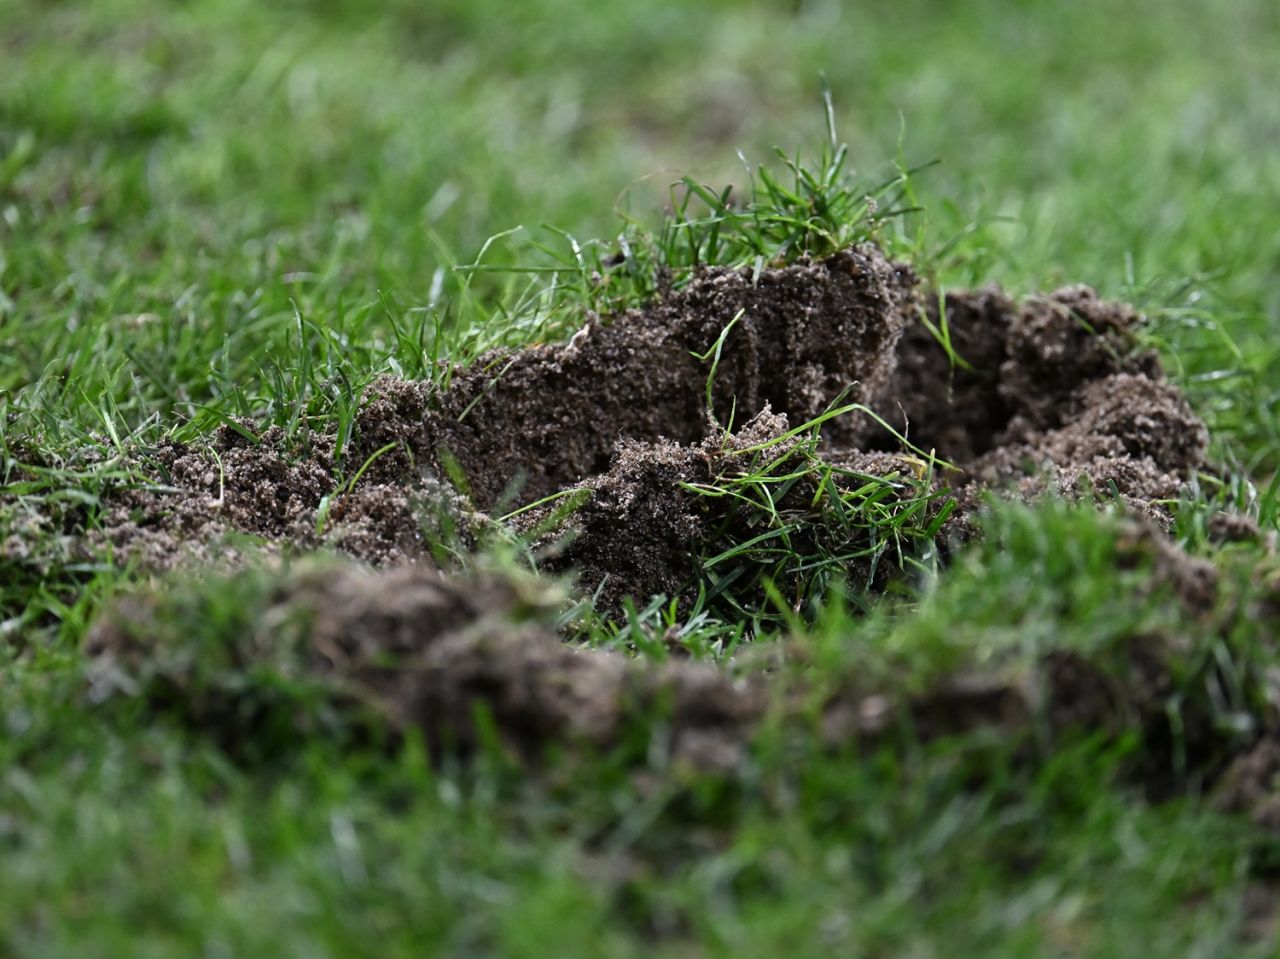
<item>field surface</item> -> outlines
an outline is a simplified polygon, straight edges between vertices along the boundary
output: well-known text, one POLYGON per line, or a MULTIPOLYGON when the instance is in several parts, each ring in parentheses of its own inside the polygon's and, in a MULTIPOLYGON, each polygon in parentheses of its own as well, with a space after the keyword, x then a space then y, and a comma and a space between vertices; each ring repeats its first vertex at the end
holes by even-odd
POLYGON ((1271 956, 1280 951, 1280 10, 1264 0, 1085 2, 495 3, 0 0, 0 954, 8 956, 1271 956))

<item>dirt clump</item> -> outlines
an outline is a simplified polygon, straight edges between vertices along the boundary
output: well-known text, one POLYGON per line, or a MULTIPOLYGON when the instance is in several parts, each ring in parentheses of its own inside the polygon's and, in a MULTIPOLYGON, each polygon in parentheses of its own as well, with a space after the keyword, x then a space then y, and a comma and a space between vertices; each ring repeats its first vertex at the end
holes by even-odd
POLYGON ((628 596, 643 601, 654 594, 678 595, 686 588, 694 572, 694 556, 709 534, 708 521, 693 495, 681 487, 682 483, 705 482, 710 476, 709 464, 698 448, 669 441, 627 441, 619 449, 614 464, 602 474, 590 478, 578 487, 583 502, 559 521, 561 509, 554 503, 521 516, 518 528, 535 536, 534 545, 540 551, 540 567, 548 572, 575 571, 591 591, 598 610, 617 611, 628 596))
MULTIPOLYGON (((1185 676, 1189 644, 1180 636, 1137 632, 1113 648, 1086 651, 1053 649, 1024 662, 1011 660, 939 678, 914 693, 862 689, 855 679, 830 695, 821 712, 820 735, 828 748, 862 747, 896 741, 917 743, 992 733, 1026 763, 1066 742, 1098 737, 1111 741, 1136 733, 1142 745, 1127 764, 1126 773, 1154 799, 1173 795, 1189 776, 1200 783, 1214 783, 1248 738, 1219 722, 1212 677, 1185 676)), ((1280 829, 1280 800, 1276 800, 1276 826, 1280 829)))
POLYGON ((1213 564, 1187 554, 1151 523, 1135 516, 1122 521, 1115 544, 1117 569, 1144 570, 1135 588, 1151 600, 1178 605, 1184 613, 1173 620, 1184 627, 1152 622, 1090 647, 1055 646, 1042 652, 1012 649, 973 668, 961 666, 914 689, 895 692, 865 686, 855 673, 835 686, 823 710, 822 734, 826 743, 877 742, 903 730, 922 741, 982 731, 995 731, 1032 751, 1077 734, 1118 737, 1130 732, 1141 735, 1142 749, 1136 752, 1129 771, 1154 798, 1174 792, 1185 776, 1197 777, 1200 784, 1216 782, 1226 766, 1261 734, 1273 735, 1280 726, 1274 678, 1258 663, 1234 658, 1240 617, 1256 615, 1223 601, 1221 575, 1213 564))
MULTIPOLYGON (((1168 507, 1192 472, 1205 464, 1208 430, 1176 389, 1164 380, 1157 356, 1143 349, 1135 333, 1141 318, 1128 306, 1101 301, 1088 287, 1074 286, 1017 305, 995 288, 951 293, 926 305, 924 318, 907 329, 898 351, 898 363, 881 413, 917 447, 935 452, 961 468, 962 476, 954 481, 963 513, 979 500, 984 489, 1007 490, 1028 498, 1045 492, 1117 498, 1134 511, 1168 523, 1168 507)), ((882 432, 877 445, 892 447, 894 439, 882 432)))
POLYGON ((1209 644, 1226 641, 1239 614, 1218 604, 1213 568, 1185 555, 1152 528, 1134 521, 1118 541, 1119 553, 1151 570, 1151 590, 1165 590, 1201 622, 1207 640, 1160 628, 1138 629, 1090 649, 1012 650, 988 662, 961 664, 917 685, 869 684, 856 662, 837 675, 806 676, 767 659, 720 667, 684 658, 655 664, 618 652, 567 645, 552 625, 567 599, 559 588, 535 576, 486 573, 455 576, 417 565, 378 570, 333 560, 292 568, 222 573, 216 589, 185 587, 181 580, 120 598, 94 625, 86 642, 89 696, 98 703, 130 699, 210 735, 234 753, 274 739, 283 750, 317 730, 348 740, 354 730, 389 729, 396 737, 416 729, 437 753, 475 751, 492 731, 513 752, 531 758, 569 746, 608 750, 647 737, 648 747, 701 770, 737 769, 766 716, 795 731, 816 732, 827 749, 870 748, 901 738, 918 743, 991 731, 1031 763, 1045 747, 1076 737, 1142 737, 1131 773, 1154 797, 1173 791, 1176 777, 1193 776, 1216 787, 1223 809, 1280 808, 1272 780, 1280 781, 1280 751, 1266 745, 1280 729, 1271 682, 1260 668, 1204 654, 1209 644))
POLYGON ((267 584, 244 572, 225 581, 245 602, 243 629, 198 625, 194 636, 181 590, 126 596, 97 621, 86 641, 89 693, 96 702, 138 697, 152 709, 209 732, 234 751, 260 738, 264 729, 283 722, 288 742, 322 719, 331 725, 385 723, 395 732, 418 729, 435 751, 471 752, 483 741, 482 711, 505 744, 524 755, 535 756, 548 747, 572 742, 604 748, 617 744, 633 721, 665 717, 666 746, 673 757, 734 762, 763 706, 757 688, 732 681, 711 666, 686 662, 666 668, 646 666, 617 653, 568 647, 544 623, 564 598, 534 578, 485 575, 454 579, 424 568, 402 567, 382 571, 331 563, 273 576, 267 584))
POLYGON ((1008 433, 1013 438, 1028 430, 1041 430, 1061 425, 1072 415, 1076 395, 1083 386, 1121 372, 1153 379, 1163 378, 1156 354, 1140 348, 1134 335, 1142 317, 1128 305, 1100 300, 1092 288, 1075 284, 1043 296, 1028 297, 1012 323, 1006 348, 1007 358, 1001 370, 1000 391, 1015 411, 1008 433))
POLYGON ((1073 286, 1017 304, 995 286, 926 298, 922 316, 905 331, 896 354, 897 363, 879 411, 918 446, 960 464, 971 463, 996 447, 1006 446, 1070 423, 1088 402, 1078 394, 1087 385, 1123 372, 1151 380, 1163 379, 1157 356, 1140 348, 1135 333, 1141 318, 1129 306, 1101 301, 1089 287, 1073 286))
MULTIPOLYGON (((1208 432, 1177 391, 1163 380, 1158 361, 1135 337, 1139 316, 1127 306, 1103 302, 1087 287, 1071 287, 1018 305, 993 287, 922 302, 902 292, 913 280, 897 270, 898 294, 870 301, 892 304, 879 340, 867 336, 862 326, 853 342, 828 344, 854 353, 871 343, 879 352, 867 359, 859 393, 851 397, 872 407, 916 447, 947 459, 960 470, 938 476, 937 487, 950 486, 960 507, 945 529, 961 537, 972 533, 969 518, 992 487, 1029 498, 1047 492, 1118 499, 1134 511, 1168 524, 1169 509, 1190 473, 1204 464, 1208 432), (944 308, 950 352, 939 342, 944 308)), ((623 428, 606 436, 596 427, 575 433, 592 436, 594 467, 574 452, 568 456, 576 484, 592 495, 579 516, 581 543, 562 554, 581 571, 587 590, 603 589, 608 609, 623 592, 641 599, 675 588, 703 536, 716 526, 680 486, 706 474, 717 432, 701 400, 707 373, 704 364, 683 376, 684 413, 663 400, 663 423, 640 424, 600 407, 601 395, 618 402, 607 385, 587 407, 623 428), (635 537, 646 543, 637 554, 635 537)), ((785 362, 789 357, 827 355, 771 340, 749 327, 729 330, 713 387, 718 404, 736 398, 738 414, 768 408, 795 423, 818 414, 841 394, 837 381, 854 369, 828 356, 801 376, 785 362), (780 368, 783 381, 759 373, 780 368)), ((714 271, 643 315, 634 314, 563 349, 579 363, 616 353, 618 338, 643 342, 656 318, 665 331, 698 328, 703 350, 741 307, 745 273, 714 271), (716 320, 690 324, 688 313, 696 305, 696 313, 716 320)), ((828 461, 870 470, 868 457, 900 449, 899 440, 866 417, 853 413, 823 425, 823 455, 828 461)), ((812 294, 800 300, 795 314, 806 322, 805 333, 787 332, 798 343, 832 335, 832 320, 842 314, 826 305, 815 313, 812 294)), ((759 288, 794 297, 797 280, 813 283, 815 266, 762 273, 759 288)), ((506 429, 501 462, 555 457, 506 429)), ((523 370, 564 367, 546 348, 516 357, 523 370)), ((533 492, 555 492, 573 485, 544 471, 533 492)))
MULTIPOLYGON (((835 506, 847 486, 895 488, 893 494, 905 501, 920 492, 920 483, 891 481, 915 467, 896 454, 848 452, 835 457, 839 471, 818 460, 809 442, 793 433, 787 417, 766 407, 734 433, 712 426, 701 444, 624 442, 609 470, 571 489, 565 500, 580 496, 581 504, 553 502, 520 516, 516 526, 532 537, 544 572, 576 572, 591 592, 596 609, 607 615, 620 615, 628 597, 642 603, 654 596, 675 597, 686 612, 700 585, 716 595, 718 582, 698 562, 704 554, 723 554, 741 545, 784 536, 798 557, 843 554, 850 581, 874 578, 876 561, 872 531, 851 521, 835 506), (746 476, 762 477, 758 486, 738 487, 746 476)), ((764 577, 785 594, 791 593, 806 562, 775 562, 752 569, 752 560, 745 557, 735 570, 720 569, 720 583, 750 597, 749 602, 764 602, 764 577)), ((902 533, 898 544, 910 549, 909 535, 902 533)))
POLYGON ((533 534, 545 529, 534 543, 542 552, 542 568, 550 572, 576 571, 593 592, 597 608, 606 612, 620 612, 622 600, 631 597, 643 601, 655 595, 680 596, 695 577, 697 552, 707 544, 720 517, 689 485, 708 486, 721 471, 734 468, 728 461, 742 451, 773 442, 766 456, 785 457, 791 445, 778 442, 788 431, 788 419, 766 407, 736 433, 728 433, 709 424, 709 436, 697 445, 684 445, 669 441, 623 443, 608 470, 576 487, 585 501, 570 513, 557 518, 558 506, 554 503, 521 516, 518 527, 533 534))
MULTIPOLYGON (((153 487, 109 490, 82 544, 155 569, 232 555, 247 535, 274 551, 304 552, 327 546, 377 566, 429 562, 444 549, 469 548, 494 517, 511 513, 510 530, 534 537, 551 570, 577 569, 584 590, 612 614, 627 596, 675 595, 691 582, 690 568, 720 542, 736 543, 738 514, 687 487, 726 478, 734 436, 754 429, 764 440, 823 415, 836 402, 859 402, 883 418, 890 430, 859 410, 823 422, 820 446, 789 483, 794 549, 823 549, 825 517, 799 503, 828 466, 850 473, 928 477, 929 491, 954 498, 955 510, 939 533, 940 549, 975 532, 973 521, 988 489, 1031 498, 1046 493, 1114 499, 1165 524, 1186 479, 1204 463, 1208 432, 1136 337, 1137 313, 1075 286, 1017 304, 995 288, 925 297, 910 270, 864 244, 823 259, 759 271, 708 268, 647 306, 604 318, 590 315, 570 341, 488 354, 438 386, 383 377, 370 385, 344 450, 335 435, 223 426, 205 447, 166 442, 137 456, 153 487), (577 539, 552 549, 561 532, 569 506, 577 539), (931 450, 956 469, 927 462, 931 450), (548 505, 517 511, 550 496, 548 505)), ((883 586, 887 570, 867 562, 871 588, 883 586)), ((903 484, 890 493, 910 500, 921 491, 903 484)))
POLYGON ((252 537, 274 542, 288 536, 302 515, 313 514, 322 497, 332 489, 328 459, 324 454, 295 460, 287 457, 282 448, 283 431, 272 428, 256 443, 226 425, 215 432, 211 444, 203 450, 167 440, 145 453, 145 470, 155 478, 158 487, 133 487, 117 490, 106 498, 97 522, 86 534, 89 548, 110 548, 119 558, 135 561, 150 569, 165 570, 195 559, 215 560, 232 548, 226 541, 238 534, 242 541, 252 537))
POLYGON ((1126 551, 1136 555, 1144 552, 1152 558, 1157 584, 1168 584, 1183 608, 1194 616, 1202 619, 1213 613, 1218 606, 1220 594, 1220 575, 1216 566, 1208 560, 1191 556, 1153 525, 1134 522, 1129 525, 1131 533, 1121 544, 1126 551))
POLYGON ((1275 533, 1265 533, 1256 519, 1246 514, 1235 512, 1217 512, 1208 517, 1206 533, 1209 541, 1218 546, 1235 543, 1259 543, 1272 553, 1275 548, 1275 533))
MULTIPOLYGON (((466 472, 476 505, 487 510, 508 494, 513 476, 524 477, 515 503, 531 502, 606 471, 621 443, 629 441, 699 444, 708 434, 706 387, 713 360, 707 356, 725 334, 713 384, 715 419, 726 423, 733 408, 738 422, 748 421, 767 406, 799 423, 820 415, 841 394, 851 402, 872 402, 890 379, 896 345, 914 310, 913 277, 906 265, 889 262, 877 248, 863 244, 828 258, 760 272, 715 268, 704 270, 692 283, 647 307, 604 320, 593 315, 569 342, 489 355, 455 376, 448 390, 433 399, 432 445, 446 448, 466 472)), ((829 436, 847 445, 868 428, 849 419, 830 425, 829 436)))
POLYGON ((1168 521, 1167 503, 1176 499, 1191 471, 1203 465, 1209 439, 1205 426, 1171 385, 1132 373, 1120 373, 1089 383, 1072 396, 1065 408, 1073 412, 1063 426, 1024 433, 1021 440, 1000 446, 978 459, 969 470, 983 487, 1019 486, 1024 494, 1043 489, 1070 496, 1082 491, 1106 498, 1118 497, 1135 512, 1168 521))

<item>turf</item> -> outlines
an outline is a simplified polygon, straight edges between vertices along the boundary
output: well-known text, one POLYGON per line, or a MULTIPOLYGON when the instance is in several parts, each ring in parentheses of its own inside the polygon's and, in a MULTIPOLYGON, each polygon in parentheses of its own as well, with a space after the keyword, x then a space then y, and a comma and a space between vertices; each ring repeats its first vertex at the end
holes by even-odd
MULTIPOLYGON (((618 755, 553 757, 534 775, 497 748, 465 764, 430 760, 422 743, 353 742, 328 725, 246 756, 179 718, 85 700, 83 641, 104 602, 150 579, 109 555, 90 563, 64 558, 63 529, 28 526, 39 509, 83 519, 106 484, 131 481, 124 449, 167 436, 196 440, 228 422, 347 430, 375 376, 443 377, 439 362, 573 332, 581 310, 643 298, 654 266, 767 259, 838 246, 868 230, 943 286, 1000 282, 1020 294, 1081 280, 1151 316, 1144 333, 1210 426, 1226 480, 1201 476, 1177 513, 1178 538, 1207 556, 1206 517, 1225 503, 1280 529, 1280 315, 1279 100, 1280 12, 1262 0, 1191 2, 769 4, 385 3, 112 2, 61 4, 0 0, 0 607, 0 947, 8 955, 276 955, 569 954, 1268 955, 1273 948, 1275 837, 1207 803, 1193 775, 1166 785, 1158 803, 1137 769, 1153 747, 1137 727, 1058 744, 1028 763, 984 737, 830 752, 788 727, 755 743, 746 771, 726 779, 645 752, 645 722, 618 755), (825 211, 800 233, 789 227, 794 179, 774 145, 817 177, 825 211), (723 187, 747 198, 752 178, 772 222, 724 221, 723 187), (589 280, 623 235, 636 267, 606 291, 589 280), (827 119, 851 146, 835 179, 827 119)), ((1215 631, 1116 558, 1125 529, 1114 517, 1053 505, 996 510, 986 542, 869 616, 834 594, 813 622, 769 612, 802 695, 820 695, 827 677, 854 675, 910 691, 975 663, 1020 664, 1055 648, 1108 658, 1135 634, 1191 636, 1183 698, 1242 736, 1275 655, 1263 627, 1215 631), (1234 664, 1241 699, 1198 685, 1206 661, 1234 664)), ((654 604, 622 623, 576 622, 577 640, 661 659, 671 630, 693 655, 723 660, 744 642, 743 623, 654 604)), ((263 581, 203 577, 165 585, 177 633, 204 649, 235 639, 263 581)), ((1252 602, 1276 562, 1260 541, 1211 552, 1240 604, 1252 602)), ((792 558, 740 542, 708 563, 751 560, 775 573, 792 558)), ((314 700, 270 674, 245 676, 246 695, 314 700)), ((759 495, 771 478, 746 476, 737 493, 759 495)), ((520 563, 510 543, 492 562, 520 563)))

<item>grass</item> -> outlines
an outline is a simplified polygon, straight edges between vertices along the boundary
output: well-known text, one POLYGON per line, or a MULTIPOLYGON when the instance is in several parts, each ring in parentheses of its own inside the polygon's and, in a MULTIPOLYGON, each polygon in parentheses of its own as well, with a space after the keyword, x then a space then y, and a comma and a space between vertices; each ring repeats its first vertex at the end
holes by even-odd
MULTIPOLYGON (((649 657, 729 658, 746 640, 747 583, 779 589, 752 651, 816 703, 846 680, 912 692, 976 667, 1024 677, 1053 649, 1087 654, 1123 683, 1135 634, 1188 638, 1171 714, 1207 722, 1224 743, 1248 734, 1276 656, 1261 620, 1231 616, 1274 587, 1275 561, 1258 542, 1209 548, 1209 515, 1231 505, 1280 530, 1280 307, 1273 276, 1280 252, 1277 68, 1278 12, 1264 0, 1106 4, 901 3, 679 4, 658 0, 580 10, 555 1, 361 5, 305 0, 283 4, 0 0, 0 888, 0 951, 14 955, 325 955, 547 955, 988 954, 992 955, 1271 954, 1248 904, 1270 894, 1275 837, 1212 808, 1192 776, 1154 804, 1133 775, 1158 744, 1142 722, 1049 745, 1029 764, 981 736, 842 752, 782 726, 761 736, 737 777, 692 774, 637 746, 614 757, 559 757, 533 776, 496 751, 464 764, 431 764, 417 742, 389 750, 330 734, 285 735, 270 761, 229 754, 199 727, 85 699, 83 641, 99 608, 152 578, 71 542, 108 486, 144 482, 122 452, 232 424, 255 439, 272 424, 300 445, 309 427, 349 439, 361 397, 378 374, 445 379, 441 362, 573 332, 583 310, 625 307, 708 261, 755 267, 873 236, 940 285, 1000 282, 1022 294, 1083 280, 1149 314, 1145 335, 1211 426, 1223 476, 1199 475, 1177 512, 1177 537, 1222 568, 1227 599, 1205 619, 1178 608, 1125 553, 1126 532, 1112 518, 1056 505, 995 511, 984 542, 938 573, 928 555, 936 508, 908 477, 864 481, 816 463, 806 431, 784 457, 761 456, 700 494, 734 498, 754 517, 704 560, 704 575, 742 587, 689 616, 659 601, 620 623, 580 622, 583 640, 649 657), (907 594, 864 611, 833 574, 855 549, 899 550, 923 563, 907 594), (801 553, 795 538, 817 513, 826 539, 801 553), (807 492, 803 510, 782 502, 781 488, 807 492)), ((271 578, 206 578, 169 584, 175 632, 217 665, 271 578)), ((229 671, 230 688, 324 713, 324 692, 229 671)), ((338 464, 335 498, 377 462, 350 456, 338 464)))
POLYGON ((734 447, 728 440, 709 482, 680 484, 683 489, 701 500, 715 520, 699 565, 699 601, 695 613, 708 604, 725 621, 749 624, 755 633, 779 628, 800 615, 810 619, 822 606, 833 585, 850 586, 868 595, 905 572, 937 572, 939 532, 955 505, 944 490, 933 490, 933 470, 944 463, 907 445, 901 463, 877 475, 827 462, 820 454, 821 426, 835 416, 871 412, 860 404, 835 404, 823 415, 762 442, 734 447))

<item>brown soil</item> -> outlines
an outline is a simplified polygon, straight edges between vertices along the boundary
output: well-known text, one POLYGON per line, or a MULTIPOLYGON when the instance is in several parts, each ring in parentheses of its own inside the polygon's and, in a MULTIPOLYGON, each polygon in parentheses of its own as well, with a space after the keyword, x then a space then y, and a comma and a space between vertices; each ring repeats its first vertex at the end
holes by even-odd
MULTIPOLYGON (((240 555, 246 533, 267 550, 333 548, 379 567, 433 562, 433 546, 458 537, 464 546, 496 516, 553 494, 583 489, 575 542, 552 549, 551 535, 540 541, 549 569, 575 568, 587 593, 599 592, 602 610, 616 613, 623 598, 677 593, 690 583, 693 559, 724 524, 678 485, 714 478, 733 443, 761 442, 820 415, 835 402, 862 402, 915 444, 959 467, 937 475, 960 505, 948 528, 955 537, 971 533, 970 515, 990 488, 1030 497, 1046 490, 1113 498, 1161 522, 1190 472, 1204 464, 1207 430, 1134 339, 1136 313, 1075 286, 1018 305, 994 288, 945 296, 945 322, 955 359, 928 328, 944 326, 938 299, 920 294, 911 271, 866 245, 820 260, 760 272, 709 269, 648 307, 605 319, 590 315, 570 342, 490 355, 453 373, 446 389, 384 377, 371 386, 340 471, 331 436, 302 436, 287 444, 279 430, 267 430, 256 444, 225 426, 206 448, 169 443, 139 456, 144 469, 162 488, 110 492, 80 550, 103 549, 152 569, 240 555), (354 489, 337 497, 340 479, 389 443, 354 489), (714 410, 707 410, 708 352, 729 325, 712 385, 714 410), (728 435, 719 424, 744 424, 728 435)), ((901 443, 871 417, 854 411, 823 425, 824 457, 876 476, 912 468, 893 455, 901 443)), ((568 500, 558 500, 511 523, 518 532, 539 529, 568 500)))
MULTIPOLYGON (((736 422, 747 422, 767 406, 799 423, 817 416, 846 388, 850 402, 870 402, 883 392, 892 370, 895 347, 911 315, 913 277, 907 267, 889 262, 873 247, 858 247, 822 261, 762 272, 756 284, 748 271, 708 269, 692 284, 642 311, 631 311, 606 323, 592 316, 570 343, 487 357, 455 378, 448 391, 436 399, 431 441, 450 450, 467 473, 477 506, 489 510, 502 496, 514 476, 525 477, 516 501, 529 502, 607 471, 621 443, 629 440, 699 444, 710 432, 704 392, 711 362, 696 358, 713 347, 724 329, 741 314, 726 339, 714 382, 715 416, 724 423, 736 405, 736 422)), ((847 446, 867 431, 867 422, 849 418, 831 426, 828 437, 847 446)))
MULTIPOLYGON (((1017 656, 950 675, 910 694, 869 687, 858 671, 792 684, 798 674, 746 657, 731 671, 684 658, 657 665, 616 652, 566 645, 549 626, 565 597, 544 579, 478 574, 460 577, 409 565, 380 571, 331 561, 274 574, 268 591, 231 582, 245 603, 245 628, 202 631, 189 602, 164 590, 127 595, 98 619, 87 640, 90 696, 97 702, 138 696, 152 709, 209 733, 232 750, 246 749, 283 722, 287 744, 310 731, 304 704, 319 701, 340 729, 368 722, 400 734, 416 729, 434 751, 469 753, 481 743, 487 726, 512 751, 528 758, 564 746, 612 749, 641 735, 641 758, 660 752, 702 770, 730 771, 738 766, 766 715, 777 728, 813 733, 829 749, 867 748, 903 734, 918 742, 988 730, 1030 754, 1045 745, 1044 737, 1142 734, 1144 745, 1135 777, 1155 796, 1166 788, 1178 763, 1212 783, 1235 754, 1216 791, 1218 805, 1280 830, 1278 717, 1257 716, 1266 735, 1248 752, 1249 740, 1216 720, 1214 665, 1194 668, 1185 637, 1140 631, 1116 646, 1087 653, 1057 648, 1032 661, 1017 656), (1180 689, 1176 747, 1168 704, 1180 689), (1208 668, 1203 695, 1189 679, 1195 668, 1208 668), (271 699, 290 689, 303 691, 281 701, 271 699), (815 704, 814 686, 827 690, 815 704)), ((1153 567, 1150 589, 1165 590, 1211 630, 1230 630, 1230 619, 1211 620, 1218 585, 1213 568, 1176 550, 1153 528, 1136 520, 1120 544, 1122 556, 1153 567)))
MULTIPOLYGON (((1138 349, 1134 334, 1139 316, 1127 306, 1102 302, 1086 287, 1069 287, 1045 297, 1031 299, 1019 308, 995 288, 945 296, 945 315, 952 349, 965 363, 953 363, 925 324, 916 324, 905 336, 890 396, 903 404, 894 424, 919 447, 933 450, 964 468, 960 499, 964 504, 983 488, 1009 489, 1026 496, 1046 491, 1069 495, 1090 491, 1103 498, 1117 497, 1129 507, 1158 521, 1167 521, 1166 502, 1175 498, 1190 473, 1204 464, 1208 431, 1177 391, 1165 381, 1155 354, 1138 349)), ((934 302, 927 308, 933 327, 940 327, 942 312, 934 302)))
POLYGON ((482 709, 503 743, 530 757, 553 745, 616 746, 634 719, 663 717, 663 747, 670 756, 725 769, 737 763, 764 705, 758 687, 732 681, 713 666, 683 661, 670 667, 649 666, 619 654, 567 646, 545 625, 549 608, 563 598, 535 579, 476 576, 460 579, 409 566, 380 571, 332 562, 290 574, 250 613, 247 631, 214 639, 231 647, 212 650, 192 638, 190 622, 166 617, 165 593, 142 593, 125 598, 98 620, 86 641, 91 698, 99 701, 138 695, 153 708, 213 734, 232 750, 251 745, 275 710, 290 724, 300 724, 301 702, 270 703, 263 691, 311 680, 322 698, 356 723, 369 709, 394 731, 420 730, 432 749, 468 753, 480 744, 482 709), (284 677, 282 682, 245 683, 245 675, 262 676, 265 671, 284 677))

